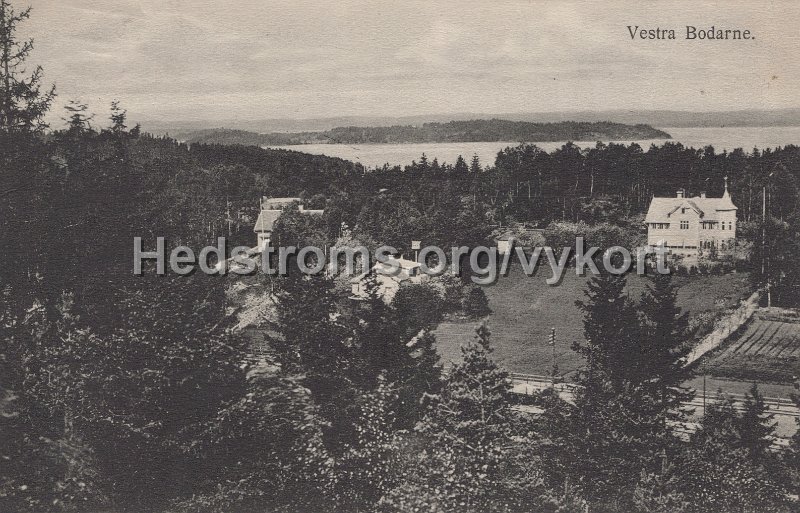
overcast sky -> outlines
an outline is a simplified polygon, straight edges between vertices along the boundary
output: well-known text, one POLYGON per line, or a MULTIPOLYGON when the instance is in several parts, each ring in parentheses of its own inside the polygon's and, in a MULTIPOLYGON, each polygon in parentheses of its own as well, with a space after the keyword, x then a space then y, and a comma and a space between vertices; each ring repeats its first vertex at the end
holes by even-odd
POLYGON ((101 113, 112 98, 119 98, 134 116, 144 119, 243 119, 323 117, 347 115, 408 115, 459 112, 490 113, 624 109, 715 110, 800 107, 800 1, 731 2, 633 2, 497 1, 438 1, 383 0, 368 2, 335 1, 205 0, 12 0, 18 7, 29 3, 34 9, 31 20, 21 27, 22 34, 36 38, 36 49, 30 61, 44 66, 47 80, 57 84, 59 107, 71 99, 80 99, 101 113), (752 41, 702 42, 670 41, 631 41, 627 26, 674 28, 682 39, 686 24, 748 29, 757 37, 752 41))

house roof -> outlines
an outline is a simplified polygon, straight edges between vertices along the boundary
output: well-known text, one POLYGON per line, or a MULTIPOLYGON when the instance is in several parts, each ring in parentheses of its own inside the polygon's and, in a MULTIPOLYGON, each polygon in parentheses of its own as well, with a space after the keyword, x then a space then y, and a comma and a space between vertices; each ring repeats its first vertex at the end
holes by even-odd
MULTIPOLYGON (((254 228, 254 232, 269 232, 273 231, 275 222, 284 210, 278 209, 265 209, 260 211, 259 215, 254 228)), ((320 215, 324 214, 324 210, 308 210, 302 209, 298 211, 303 214, 320 215)))
POLYGON ((697 212, 701 219, 705 221, 714 221, 718 220, 717 212, 734 211, 738 209, 733 203, 727 191, 721 198, 695 197, 690 198, 670 197, 654 197, 651 202, 650 206, 645 219, 645 223, 660 222, 668 222, 669 216, 681 207, 691 208, 697 212))
POLYGON ((375 267, 380 266, 390 266, 392 261, 397 264, 402 270, 418 268, 422 264, 414 260, 410 260, 403 258, 389 257, 387 258, 388 261, 386 263, 378 262, 376 263, 375 267))
POLYGON ((493 235, 494 240, 499 241, 508 241, 514 238, 514 233, 510 230, 506 230, 504 231, 496 231, 493 235))
POLYGON ((269 232, 273 231, 274 225, 281 214, 283 210, 262 210, 260 212, 254 228, 254 232, 269 232))
POLYGON ((270 198, 264 197, 262 203, 263 207, 268 210, 277 209, 287 206, 295 202, 301 202, 301 198, 294 197, 290 197, 270 198))
MULTIPOLYGON (((389 280, 399 283, 411 279, 411 277, 406 270, 401 269, 397 273, 392 275, 376 273, 375 275, 377 282, 384 284, 389 280)), ((364 272, 350 279, 348 283, 359 283, 365 280, 371 273, 364 272)))

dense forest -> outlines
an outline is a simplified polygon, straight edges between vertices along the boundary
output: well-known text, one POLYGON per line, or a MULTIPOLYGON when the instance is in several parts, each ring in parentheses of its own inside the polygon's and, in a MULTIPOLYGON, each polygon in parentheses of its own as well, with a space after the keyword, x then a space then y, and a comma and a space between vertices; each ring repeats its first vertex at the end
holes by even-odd
POLYGON ((539 123, 491 119, 486 120, 452 121, 444 123, 425 123, 419 126, 362 127, 357 126, 339 127, 320 132, 282 133, 258 134, 241 130, 212 129, 185 134, 187 142, 196 142, 222 144, 281 145, 295 145, 315 143, 332 144, 440 143, 449 142, 481 142, 510 141, 526 142, 661 139, 670 139, 670 134, 643 124, 631 125, 606 122, 581 122, 569 121, 553 123, 539 123))
MULTIPOLYGON (((286 210, 275 227, 277 240, 392 244, 404 250, 412 238, 443 246, 484 244, 498 224, 568 221, 638 233, 649 197, 682 187, 718 193, 723 175, 730 176, 742 221, 752 223, 751 238, 767 228, 774 283, 796 298, 797 268, 799 147, 718 154, 670 143, 657 147, 600 145, 585 151, 569 143, 551 154, 527 144, 502 150, 494 163, 418 161, 404 167, 370 170, 343 160, 244 146, 185 144, 129 126, 122 104, 115 102, 103 122, 78 101, 67 104, 65 126, 46 126, 43 116, 56 108, 54 91, 43 84, 43 70, 24 66, 31 45, 11 36, 28 15, 0 0, 0 70, 11 69, 0 81, 0 510, 4 512, 531 512, 645 512, 796 511, 800 466, 800 434, 781 452, 770 451, 773 423, 756 386, 739 409, 722 393, 690 435, 679 428, 689 415, 680 403, 694 393, 683 387, 686 317, 675 307, 675 290, 668 276, 654 280, 640 298, 627 297, 624 276, 603 275, 593 278, 579 307, 585 315, 585 344, 573 348, 587 360, 570 402, 547 390, 521 411, 506 372, 492 361, 491 331, 483 324, 463 346, 463 359, 443 369, 431 330, 456 295, 481 296, 457 280, 440 291, 409 287, 387 305, 373 291, 358 309, 344 309, 333 278, 292 273, 270 284, 265 276, 246 277, 274 306, 260 333, 259 347, 234 326, 236 309, 230 290, 245 283, 230 276, 132 274, 133 237, 141 236, 149 248, 158 236, 197 248, 225 235, 234 243, 254 243, 252 228, 259 196, 298 196, 326 213, 318 218, 286 210), (766 217, 760 215, 758 194, 767 192, 766 217)), ((474 317, 487 313, 478 300, 474 317)))

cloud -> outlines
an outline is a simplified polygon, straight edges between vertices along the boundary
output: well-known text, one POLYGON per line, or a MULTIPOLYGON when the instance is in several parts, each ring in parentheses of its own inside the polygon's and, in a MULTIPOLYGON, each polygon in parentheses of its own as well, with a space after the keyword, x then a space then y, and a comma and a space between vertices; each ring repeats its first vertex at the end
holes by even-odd
POLYGON ((680 2, 667 3, 534 1, 455 1, 437 2, 381 0, 365 5, 347 0, 336 2, 237 0, 226 2, 191 0, 32 0, 33 18, 21 28, 37 40, 33 62, 43 64, 48 80, 56 81, 63 102, 77 97, 101 111, 112 98, 120 98, 132 114, 150 118, 221 118, 314 117, 357 114, 392 115, 469 111, 494 112, 633 108, 703 110, 797 106, 800 69, 793 58, 800 42, 793 28, 800 6, 787 0, 758 5, 743 1, 720 4, 680 2), (682 41, 631 41, 626 25, 674 27, 680 32, 686 24, 751 28, 757 40, 693 43, 682 41))

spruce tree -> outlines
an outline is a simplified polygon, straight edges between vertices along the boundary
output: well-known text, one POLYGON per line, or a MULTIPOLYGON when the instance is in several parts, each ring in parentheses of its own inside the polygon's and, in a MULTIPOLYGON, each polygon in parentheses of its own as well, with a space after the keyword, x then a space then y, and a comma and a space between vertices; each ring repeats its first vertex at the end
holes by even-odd
POLYGON ((324 444, 322 431, 325 424, 308 390, 297 376, 293 376, 266 362, 260 362, 250 368, 247 374, 247 393, 228 404, 198 430, 187 452, 192 455, 197 467, 194 471, 199 478, 192 488, 192 496, 179 502, 174 510, 186 513, 199 511, 221 513, 233 511, 321 511, 333 507, 335 476, 332 459, 324 444))
POLYGON ((531 437, 529 419, 514 412, 510 377, 492 360, 488 328, 483 324, 477 330, 477 339, 462 347, 462 361, 452 367, 444 380, 441 391, 431 398, 426 414, 417 427, 417 432, 423 436, 424 444, 410 455, 402 480, 385 501, 389 511, 461 511, 468 512, 531 511, 537 508, 541 491, 541 469, 531 437))
MULTIPOLYGON (((793 489, 793 493, 800 491, 800 417, 795 418, 797 429, 789 442, 789 450, 785 457, 785 461, 790 479, 794 484, 793 489)), ((800 410, 800 394, 792 394, 791 397, 796 407, 800 410)))
POLYGON ((666 421, 668 417, 676 420, 683 417, 680 413, 680 404, 691 399, 693 393, 682 385, 690 378, 691 371, 685 367, 685 358, 689 353, 691 348, 686 342, 688 326, 688 317, 677 305, 677 290, 671 280, 671 275, 658 274, 654 276, 646 291, 642 296, 640 307, 643 323, 640 341, 640 352, 641 358, 639 365, 646 386, 659 406, 658 414, 666 421))
POLYGON ((337 460, 336 470, 338 478, 336 498, 340 509, 347 511, 374 511, 383 497, 394 488, 399 456, 396 417, 393 411, 396 397, 392 384, 387 381, 384 372, 379 375, 375 389, 365 394, 359 399, 358 414, 354 420, 356 435, 355 439, 341 458, 337 460))
POLYGON ((38 434, 47 431, 48 426, 34 415, 36 405, 25 386, 27 375, 26 363, 34 338, 34 320, 41 314, 43 307, 40 296, 42 260, 52 253, 52 247, 42 242, 43 223, 51 189, 55 188, 53 177, 49 175, 51 153, 39 135, 48 127, 44 118, 55 96, 55 89, 42 90, 42 67, 35 67, 32 73, 26 75, 26 69, 30 69, 27 59, 33 47, 33 41, 21 39, 17 33, 20 24, 30 17, 30 9, 17 12, 8 0, 0 0, 0 185, 0 239, 3 245, 4 264, 0 268, 0 511, 29 511, 51 507, 53 481, 59 478, 57 471, 49 471, 54 462, 48 459, 38 434))
POLYGON ((201 431, 231 402, 239 399, 246 394, 247 341, 230 330, 232 320, 226 315, 224 292, 220 281, 200 274, 187 277, 146 276, 119 282, 115 297, 117 316, 92 320, 91 332, 84 329, 88 319, 74 319, 47 334, 30 365, 37 370, 30 375, 31 388, 44 402, 50 415, 63 426, 62 432, 90 442, 96 456, 98 472, 110 485, 107 491, 112 500, 138 509, 152 509, 190 493, 202 477, 198 472, 197 461, 189 451, 201 431))
POLYGON ((554 432, 549 435, 562 443, 563 453, 553 455, 566 476, 570 476, 591 507, 612 508, 632 508, 632 493, 643 471, 649 474, 656 471, 656 455, 673 440, 657 416, 654 398, 649 394, 642 368, 644 357, 640 344, 641 330, 634 306, 625 295, 625 277, 602 273, 588 281, 587 300, 576 302, 584 313, 584 333, 586 344, 574 344, 573 348, 586 358, 586 367, 579 372, 573 408, 561 421, 563 433, 554 432))
POLYGON ((308 384, 314 393, 321 393, 330 383, 324 383, 326 378, 335 375, 342 375, 349 365, 350 351, 347 346, 348 328, 338 317, 333 281, 321 274, 305 275, 293 270, 279 280, 279 287, 275 290, 276 318, 268 323, 274 334, 268 339, 277 361, 286 371, 292 373, 302 372, 307 374, 308 384))
POLYGON ((608 379, 613 387, 620 390, 628 383, 638 383, 643 379, 638 365, 641 361, 639 341, 638 319, 634 306, 628 298, 625 292, 626 281, 624 276, 605 273, 593 277, 588 283, 586 294, 587 300, 579 300, 575 303, 584 313, 583 325, 586 344, 574 344, 573 349, 586 358, 586 367, 581 376, 581 384, 589 390, 595 386, 601 386, 601 382, 596 380, 608 379))
POLYGON ((30 7, 20 12, 14 9, 9 0, 0 0, 0 132, 11 133, 22 133, 41 132, 47 128, 44 118, 55 97, 55 86, 43 91, 42 86, 43 69, 38 65, 31 74, 26 74, 26 60, 33 49, 33 39, 20 39, 16 34, 19 24, 30 18, 30 7))
POLYGON ((763 463, 768 456, 769 448, 772 442, 772 437, 775 433, 776 425, 773 421, 775 415, 769 413, 763 395, 759 392, 757 384, 753 383, 745 398, 743 405, 743 410, 738 420, 738 431, 741 445, 748 453, 753 461, 757 463, 763 463))
POLYGON ((482 170, 482 169, 479 156, 475 153, 472 158, 469 171, 474 175, 475 175, 479 174, 482 170))
POLYGON ((327 442, 332 450, 340 450, 342 445, 354 437, 350 414, 355 400, 360 394, 362 374, 361 358, 353 344, 353 329, 337 310, 332 280, 320 274, 308 275, 293 270, 280 278, 275 294, 275 316, 265 324, 268 328, 267 343, 276 363, 289 374, 302 376, 302 382, 309 390, 323 417, 328 423, 324 430, 327 442))
POLYGON ((662 454, 662 466, 659 472, 653 473, 648 473, 643 470, 639 481, 633 493, 633 503, 635 510, 644 513, 682 513, 688 511, 690 506, 681 490, 681 477, 677 466, 669 463, 667 454, 662 454))
POLYGON ((466 176, 469 171, 469 167, 463 157, 459 155, 453 168, 453 172, 455 173, 457 177, 461 177, 462 178, 466 176))
MULTIPOLYGON (((788 490, 780 472, 752 458, 750 449, 743 444, 742 429, 743 419, 731 398, 720 393, 718 398, 708 406, 701 422, 699 430, 693 433, 681 456, 680 469, 680 488, 691 506, 690 511, 704 512, 729 511, 786 511, 788 490)), ((751 400, 748 445, 763 447, 764 438, 759 441, 752 438, 757 432, 764 434, 762 422, 764 418, 758 411, 757 400, 751 400)))
POLYGON ((110 119, 112 123, 110 130, 113 134, 118 135, 125 133, 127 126, 125 125, 127 117, 127 111, 121 108, 120 103, 117 99, 111 102, 111 110, 110 119))
POLYGON ((378 376, 384 372, 387 380, 395 385, 397 398, 393 409, 403 428, 411 428, 420 417, 422 411, 421 402, 424 395, 430 393, 438 387, 437 377, 440 373, 433 334, 419 334, 409 338, 403 328, 409 320, 399 318, 398 315, 407 315, 408 311, 398 311, 386 303, 374 274, 369 274, 366 279, 367 299, 363 301, 359 310, 353 340, 362 368, 360 372, 360 384, 366 389, 374 387, 378 376))

